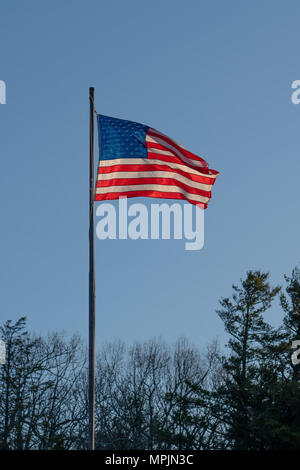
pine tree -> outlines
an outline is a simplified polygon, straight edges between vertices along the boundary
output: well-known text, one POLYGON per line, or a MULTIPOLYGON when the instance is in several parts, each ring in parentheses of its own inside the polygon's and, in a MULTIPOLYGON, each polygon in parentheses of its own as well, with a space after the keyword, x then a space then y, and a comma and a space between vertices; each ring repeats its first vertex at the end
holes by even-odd
POLYGON ((231 449, 250 449, 261 448, 257 436, 257 429, 264 406, 264 402, 270 399, 266 392, 265 381, 274 381, 270 364, 270 354, 272 347, 279 339, 279 333, 270 326, 263 318, 263 313, 270 308, 273 300, 279 292, 280 287, 270 287, 268 280, 270 274, 259 271, 248 271, 245 280, 241 280, 241 286, 233 285, 234 294, 231 299, 223 297, 220 301, 221 308, 217 312, 224 323, 226 331, 230 336, 228 344, 230 351, 229 357, 223 359, 223 365, 227 374, 223 384, 217 392, 217 411, 221 420, 226 426, 225 439, 231 449))
MULTIPOLYGON (((286 289, 286 294, 282 293, 280 297, 280 301, 282 308, 285 313, 284 322, 284 328, 286 335, 286 339, 288 346, 292 347, 292 342, 300 339, 300 270, 297 266, 292 272, 290 277, 285 274, 285 279, 287 284, 286 289)), ((293 369, 292 380, 296 382, 300 382, 300 364, 294 364, 294 365, 290 362, 293 369)))

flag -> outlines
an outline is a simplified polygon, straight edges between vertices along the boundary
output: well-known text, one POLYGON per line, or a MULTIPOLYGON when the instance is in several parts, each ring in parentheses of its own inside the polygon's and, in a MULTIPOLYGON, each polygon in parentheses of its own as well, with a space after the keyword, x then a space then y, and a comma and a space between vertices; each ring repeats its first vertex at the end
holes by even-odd
POLYGON ((95 199, 97 201, 116 199, 123 196, 130 197, 151 197, 160 198, 183 199, 204 209, 211 198, 211 189, 218 175, 216 170, 209 169, 208 164, 205 160, 189 151, 162 133, 148 126, 131 121, 114 118, 102 115, 97 115, 99 135, 99 160, 95 199))

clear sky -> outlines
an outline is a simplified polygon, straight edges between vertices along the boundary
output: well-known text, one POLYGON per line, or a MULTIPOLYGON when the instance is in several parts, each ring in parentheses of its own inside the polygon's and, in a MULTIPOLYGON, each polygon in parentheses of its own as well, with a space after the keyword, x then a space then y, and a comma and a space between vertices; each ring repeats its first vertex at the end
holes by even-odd
MULTIPOLYGON (((52 330, 78 332, 87 339, 88 317, 88 230, 89 114, 88 87, 95 86, 97 112, 144 123, 169 135, 193 152, 204 157, 220 175, 213 189, 213 198, 205 214, 205 247, 200 251, 184 251, 184 241, 151 240, 135 241, 96 241, 97 342, 120 338, 128 343, 160 336, 171 343, 183 334, 202 347, 213 337, 225 338, 222 323, 215 312, 220 297, 231 295, 231 285, 250 269, 270 270, 273 283, 283 283, 283 273, 289 273, 300 260, 299 185, 300 106, 291 103, 291 83, 300 77, 299 43, 300 39, 300 3, 296 1, 262 1, 142 0, 80 0, 25 1, 5 0, 0 5, 0 80, 5 80, 7 87, 7 105, 0 105, 0 156, 1 234, 0 257, 0 321, 26 315, 30 329, 43 333, 52 330)), ((281 312, 277 302, 266 318, 276 324, 280 321, 281 312)))

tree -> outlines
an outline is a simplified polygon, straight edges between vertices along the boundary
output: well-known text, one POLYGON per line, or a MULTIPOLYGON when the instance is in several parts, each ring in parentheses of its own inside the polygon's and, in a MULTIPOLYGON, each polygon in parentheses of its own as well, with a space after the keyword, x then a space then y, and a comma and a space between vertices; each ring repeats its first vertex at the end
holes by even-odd
POLYGON ((226 425, 224 439, 228 441, 228 446, 233 449, 254 449, 260 445, 257 438, 257 420, 261 413, 262 403, 270 398, 264 383, 267 376, 269 381, 274 379, 269 365, 271 346, 279 340, 280 334, 263 320, 263 314, 270 306, 280 290, 278 286, 271 288, 268 281, 269 274, 258 271, 249 271, 240 286, 233 285, 234 292, 232 299, 222 298, 220 302, 221 308, 217 312, 224 323, 226 331, 230 336, 228 344, 230 355, 223 359, 223 365, 227 375, 223 385, 219 388, 215 397, 217 402, 214 412, 218 414, 220 420, 226 425))
POLYGON ((194 449, 205 448, 209 439, 212 443, 212 433, 207 431, 210 422, 207 409, 194 402, 189 401, 193 393, 189 384, 193 380, 199 384, 208 383, 216 369, 212 367, 213 351, 209 360, 184 338, 180 338, 172 348, 161 340, 153 340, 128 347, 119 342, 105 345, 98 355, 96 378, 96 448, 116 449, 194 449))
POLYGON ((214 388, 221 373, 218 361, 219 350, 217 341, 213 341, 207 348, 206 354, 202 354, 184 338, 180 338, 176 343, 168 378, 165 397, 165 405, 168 410, 159 430, 160 448, 189 450, 213 449, 218 441, 218 424, 211 414, 207 402, 208 391, 214 388))
POLYGON ((40 337, 30 335, 26 329, 26 320, 23 316, 15 323, 8 321, 0 328, 1 337, 6 345, 6 363, 0 367, 0 448, 5 449, 38 449, 71 448, 78 425, 82 417, 82 409, 77 405, 78 379, 85 364, 84 355, 81 350, 79 338, 73 337, 68 341, 61 335, 55 334, 51 335, 45 340, 40 337))
MULTIPOLYGON (((286 285, 286 294, 282 293, 280 297, 280 302, 285 315, 283 322, 286 335, 286 342, 289 347, 288 350, 289 352, 293 341, 296 340, 300 340, 300 269, 296 266, 290 276, 285 275, 286 285)), ((293 365, 290 361, 293 371, 292 376, 292 380, 296 382, 300 382, 300 364, 293 365)))

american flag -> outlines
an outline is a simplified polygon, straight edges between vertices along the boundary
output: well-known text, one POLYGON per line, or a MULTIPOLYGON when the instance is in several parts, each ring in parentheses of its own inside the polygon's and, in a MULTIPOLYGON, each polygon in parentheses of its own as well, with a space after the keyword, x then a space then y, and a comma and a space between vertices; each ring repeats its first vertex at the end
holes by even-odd
POLYGON ((160 198, 183 199, 204 209, 211 198, 211 189, 218 175, 217 171, 208 168, 208 164, 205 160, 189 151, 162 133, 148 126, 136 122, 109 117, 97 114, 99 134, 99 161, 95 200, 98 201, 116 199, 120 197, 151 197, 160 198))

